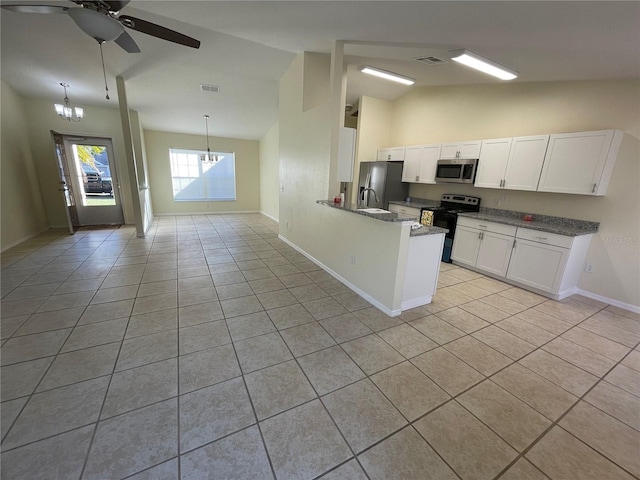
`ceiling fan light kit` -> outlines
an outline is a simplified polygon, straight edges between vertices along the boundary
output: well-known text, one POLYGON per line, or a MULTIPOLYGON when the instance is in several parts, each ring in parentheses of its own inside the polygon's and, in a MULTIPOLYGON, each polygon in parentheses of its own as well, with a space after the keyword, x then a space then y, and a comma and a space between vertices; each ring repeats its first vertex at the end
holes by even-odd
POLYGON ((63 86, 65 94, 64 101, 64 105, 60 104, 54 104, 55 110, 58 115, 64 120, 78 122, 84 117, 84 112, 83 108, 79 107, 72 107, 69 100, 66 90, 70 85, 65 83, 60 83, 61 86, 63 86))
POLYGON ((125 27, 151 36, 182 45, 197 49, 200 45, 199 41, 175 31, 141 19, 124 15, 119 15, 119 11, 128 4, 130 0, 70 0, 81 7, 76 8, 53 5, 21 4, 2 4, 1 8, 17 13, 62 14, 68 14, 81 30, 100 43, 113 41, 122 48, 129 53, 139 53, 140 49, 132 38, 125 32, 125 27))
POLYGON ((407 77, 391 72, 377 68, 366 65, 359 68, 359 70, 363 73, 375 76, 381 78, 399 83, 406 85, 412 85, 416 82, 414 79, 407 77))
POLYGON ((87 8, 73 8, 68 10, 68 13, 80 29, 100 43, 112 41, 118 38, 124 31, 124 27, 119 21, 109 15, 105 15, 95 10, 87 8))
POLYGON ((451 52, 451 60, 503 80, 511 80, 517 78, 518 72, 508 68, 467 49, 462 49, 451 52))

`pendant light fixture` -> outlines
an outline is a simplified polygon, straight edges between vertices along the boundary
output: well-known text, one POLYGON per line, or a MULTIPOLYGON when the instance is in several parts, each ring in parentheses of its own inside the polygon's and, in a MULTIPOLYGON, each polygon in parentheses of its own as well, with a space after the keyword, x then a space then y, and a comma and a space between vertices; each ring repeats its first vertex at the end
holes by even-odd
POLYGON ((64 100, 64 105, 60 104, 54 104, 55 109, 57 114, 64 120, 78 122, 82 119, 84 115, 83 108, 79 107, 72 107, 68 98, 66 90, 70 85, 66 83, 60 83, 61 86, 63 86, 65 95, 64 100))
POLYGON ((208 123, 209 115, 204 115, 205 123, 207 154, 200 154, 200 160, 205 163, 209 163, 211 164, 216 163, 221 160, 221 155, 216 154, 212 154, 210 149, 209 142, 208 123))

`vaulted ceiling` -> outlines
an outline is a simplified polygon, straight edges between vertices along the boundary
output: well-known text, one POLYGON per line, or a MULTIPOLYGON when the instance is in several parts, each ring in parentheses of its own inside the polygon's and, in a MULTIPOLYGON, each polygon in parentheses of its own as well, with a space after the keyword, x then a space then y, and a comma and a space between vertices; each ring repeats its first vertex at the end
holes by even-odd
MULTIPOLYGON (((345 65, 348 72, 347 101, 354 104, 361 94, 392 100, 412 89, 363 75, 356 67, 368 64, 416 78, 416 86, 475 84, 500 82, 449 61, 450 52, 465 47, 520 72, 517 82, 640 78, 640 2, 588 1, 277 1, 180 1, 132 0, 120 13, 154 22, 201 40, 199 51, 128 30, 143 52, 128 54, 111 41, 103 46, 111 100, 106 100, 98 44, 79 29, 67 15, 22 14, 1 10, 1 79, 23 95, 60 101, 63 95, 59 82, 70 83, 69 96, 75 104, 117 106, 114 76, 125 77, 129 105, 139 112, 144 129, 203 134, 203 114, 211 114, 210 131, 215 135, 259 140, 278 118, 278 81, 297 53, 305 51, 330 53, 334 40, 345 40, 345 65), (438 65, 425 65, 414 58, 433 55, 445 61, 438 65), (201 82, 221 87, 218 94, 200 92, 201 82)), ((69 1, 12 1, 3 4, 27 3, 61 5, 80 9, 69 1)))

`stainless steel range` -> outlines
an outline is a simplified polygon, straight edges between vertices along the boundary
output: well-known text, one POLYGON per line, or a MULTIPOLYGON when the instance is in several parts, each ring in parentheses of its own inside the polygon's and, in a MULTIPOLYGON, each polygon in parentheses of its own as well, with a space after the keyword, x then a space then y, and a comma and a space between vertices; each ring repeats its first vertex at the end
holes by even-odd
POLYGON ((433 225, 444 228, 449 230, 445 237, 445 241, 442 259, 443 262, 451 263, 451 250, 455 233, 458 213, 465 212, 479 212, 481 198, 462 195, 448 194, 442 194, 439 207, 426 207, 421 210, 433 212, 433 225))

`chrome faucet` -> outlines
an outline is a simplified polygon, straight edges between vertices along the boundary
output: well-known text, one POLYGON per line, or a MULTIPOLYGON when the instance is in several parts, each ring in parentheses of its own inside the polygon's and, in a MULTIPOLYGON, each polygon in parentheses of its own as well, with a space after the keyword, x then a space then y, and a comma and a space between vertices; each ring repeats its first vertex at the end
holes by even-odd
POLYGON ((368 191, 369 191, 373 192, 374 196, 376 202, 379 203, 379 199, 374 189, 370 188, 363 188, 361 192, 361 201, 364 202, 365 193, 368 191))

